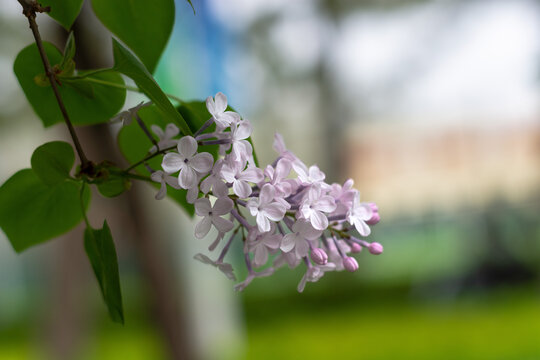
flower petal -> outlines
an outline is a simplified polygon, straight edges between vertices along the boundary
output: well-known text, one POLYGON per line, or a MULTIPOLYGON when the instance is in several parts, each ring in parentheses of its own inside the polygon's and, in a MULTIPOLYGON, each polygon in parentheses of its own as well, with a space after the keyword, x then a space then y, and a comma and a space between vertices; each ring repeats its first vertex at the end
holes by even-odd
POLYGON ((283 236, 279 234, 272 234, 274 235, 269 235, 265 237, 264 242, 265 246, 269 248, 274 250, 279 248, 280 247, 283 236))
POLYGON ((225 183, 219 179, 216 179, 213 184, 213 195, 219 198, 219 197, 223 197, 228 195, 229 194, 229 190, 225 183))
POLYGON ((282 240, 280 248, 283 252, 287 253, 291 251, 295 247, 296 243, 296 235, 292 233, 289 233, 284 236, 282 240))
POLYGON ((240 123, 239 124, 235 131, 233 136, 235 140, 240 140, 247 139, 251 134, 253 130, 251 124, 246 120, 245 120, 240 123))
POLYGON ((211 215, 211 220, 214 225, 219 232, 225 233, 231 230, 234 226, 233 222, 216 215, 211 215))
POLYGON ((216 108, 215 103, 212 97, 210 95, 206 100, 206 105, 207 109, 210 114, 214 115, 216 111, 216 108))
POLYGON ((197 142, 192 136, 184 136, 179 140, 178 145, 178 150, 179 154, 188 159, 192 157, 196 152, 198 147, 197 142))
POLYGON ((325 174, 315 165, 314 165, 309 168, 309 176, 312 181, 317 182, 323 181, 325 178, 325 174))
POLYGON ((195 172, 191 167, 187 166, 180 170, 180 171, 178 179, 179 183, 180 186, 184 189, 189 189, 197 185, 197 176, 195 172))
POLYGON ((191 167, 195 170, 201 173, 205 173, 209 172, 212 168, 212 167, 214 160, 211 154, 206 152, 201 153, 197 154, 190 159, 188 164, 191 167))
POLYGON ((160 183, 163 181, 165 173, 164 175, 163 171, 157 170, 159 171, 154 171, 150 176, 152 181, 160 183))
POLYGON ((169 174, 174 173, 178 171, 185 166, 183 157, 176 153, 168 153, 164 155, 163 160, 161 165, 164 171, 169 174))
POLYGON ((238 180, 233 183, 233 192, 241 198, 247 198, 252 192, 251 186, 245 181, 241 180, 238 180))
POLYGON ((264 265, 267 262, 268 258, 268 251, 266 247, 264 246, 258 246, 254 252, 253 264, 255 267, 259 267, 264 265))
POLYGON ((210 201, 208 198, 201 198, 197 200, 194 202, 195 212, 198 216, 208 216, 209 212, 213 210, 211 206, 210 201))
POLYGON ((274 187, 270 184, 264 184, 260 192, 259 198, 259 202, 261 205, 264 204, 268 204, 273 201, 273 200, 275 196, 275 191, 274 187))
POLYGON ((309 250, 309 246, 307 241, 305 239, 301 239, 301 240, 296 242, 295 252, 296 252, 297 257, 301 258, 307 255, 309 250))
POLYGON ((151 128, 152 132, 157 135, 159 139, 162 139, 164 137, 164 133, 162 129, 157 125, 156 124, 152 124, 150 128, 151 128))
POLYGON ((179 134, 179 128, 175 125, 176 124, 170 123, 166 125, 165 132, 161 138, 167 139, 171 139, 179 134))
POLYGON ((311 214, 310 219, 311 223, 315 229, 320 230, 325 230, 328 226, 328 220, 327 218, 322 212, 318 211, 313 211, 311 214))
POLYGON ((179 178, 168 175, 165 175, 163 178, 167 184, 175 189, 181 189, 180 185, 179 184, 178 179, 179 178))
POLYGON ((249 166, 245 171, 244 171, 240 174, 239 178, 250 182, 257 183, 263 180, 264 176, 259 168, 249 166))
POLYGON ((286 159, 282 158, 283 159, 280 159, 276 165, 275 174, 275 178, 278 179, 282 179, 286 178, 289 174, 292 167, 292 165, 290 161, 286 159))
POLYGON ((276 221, 280 221, 284 217, 286 210, 285 206, 283 204, 276 202, 269 204, 264 207, 264 212, 266 216, 267 217, 271 220, 276 221))
POLYGON ((234 205, 233 201, 230 198, 226 197, 222 197, 217 199, 212 209, 212 213, 216 215, 224 215, 229 213, 232 209, 234 205))
POLYGON ((317 209, 317 210, 329 213, 335 210, 336 209, 336 205, 334 199, 330 196, 324 196, 317 200, 313 206, 313 208, 317 209))
POLYGON ((221 92, 218 92, 215 96, 215 110, 216 112, 221 113, 225 111, 227 107, 227 99, 226 95, 221 92))
POLYGON ((210 230, 212 222, 210 216, 205 216, 201 221, 196 224, 195 229, 195 236, 197 239, 201 239, 205 237, 208 233, 210 230))
POLYGON ((270 230, 271 226, 270 227, 270 222, 266 216, 260 212, 258 212, 256 216, 256 220, 258 227, 258 229, 262 232, 266 232, 270 230))
POLYGON ((355 221, 355 227, 359 234, 363 236, 367 236, 371 233, 371 229, 370 228, 365 222, 360 220, 361 221, 355 221))
POLYGON ((211 260, 208 256, 207 256, 203 254, 199 253, 195 255, 194 258, 195 259, 205 264, 207 264, 215 266, 215 262, 211 260))
POLYGON ((166 184, 164 180, 161 184, 160 188, 158 192, 155 196, 156 201, 157 200, 160 200, 164 198, 166 194, 167 190, 166 184))

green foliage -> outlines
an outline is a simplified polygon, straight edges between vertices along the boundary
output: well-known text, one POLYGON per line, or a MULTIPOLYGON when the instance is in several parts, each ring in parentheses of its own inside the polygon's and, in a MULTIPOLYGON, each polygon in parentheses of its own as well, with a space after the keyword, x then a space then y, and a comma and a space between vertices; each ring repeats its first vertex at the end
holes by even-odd
MULTIPOLYGON (((82 220, 82 211, 79 193, 81 184, 68 179, 52 185, 44 184, 33 169, 22 169, 5 182, 0 189, 0 226, 10 241, 15 251, 20 252, 31 246, 38 244, 60 235, 71 229, 82 220)), ((90 191, 85 191, 87 195, 83 197, 83 203, 86 209, 90 199, 90 191)), ((46 178, 51 179, 59 174, 52 175, 54 171, 46 178)))
POLYGON ((195 9, 191 0, 187 0, 187 1, 191 7, 193 11, 194 15, 196 13, 195 10, 195 9))
POLYGON ((175 9, 174 0, 154 0, 150 2, 146 0, 92 0, 92 5, 95 13, 103 24, 135 53, 150 72, 153 73, 170 36, 174 23, 175 9))
POLYGON ((177 125, 184 134, 191 135, 192 133, 182 116, 176 110, 154 79, 142 63, 127 49, 117 41, 113 39, 114 68, 118 71, 131 78, 138 86, 158 108, 162 110, 166 117, 177 125))
MULTIPOLYGON (((130 124, 123 127, 118 136, 118 144, 123 154, 130 164, 134 164, 148 155, 148 151, 153 145, 138 124, 135 121, 130 124)), ((157 125, 163 129, 167 123, 164 119, 161 111, 153 105, 139 110, 139 116, 149 130, 152 125, 157 125)), ((170 187, 167 190, 167 195, 185 209, 190 216, 194 216, 194 206, 186 201, 187 191, 182 189, 178 190, 170 187)), ((162 155, 152 158, 147 162, 150 167, 157 170, 161 168, 162 155)), ((150 175, 149 171, 142 164, 135 168, 137 172, 143 175, 150 175)), ((155 183, 154 186, 159 189, 159 184, 155 183)))
POLYGON ((109 174, 104 181, 97 184, 97 187, 100 194, 106 197, 115 197, 120 195, 131 188, 131 183, 129 179, 123 176, 118 175, 114 174, 109 174))
POLYGON ((32 156, 31 161, 32 169, 41 181, 47 185, 53 185, 62 182, 70 177, 70 172, 74 164, 75 156, 71 145, 65 142, 59 141, 54 141, 42 145, 35 150, 32 156))
POLYGON ((45 6, 50 6, 51 10, 48 14, 59 23, 66 29, 69 30, 79 13, 83 4, 83 0, 41 0, 38 2, 45 6))
MULTIPOLYGON (((124 82, 121 76, 117 72, 110 70, 97 73, 88 78, 78 79, 59 78, 60 82, 59 91, 66 108, 74 125, 88 125, 106 122, 120 110, 125 100, 126 90, 121 88, 112 87, 92 82, 92 80, 109 82, 124 87, 124 82)), ((50 126, 58 122, 62 122, 63 118, 56 100, 55 96, 48 83, 48 78, 45 82, 36 80, 43 76, 44 70, 36 44, 32 44, 23 49, 18 55, 14 64, 14 71, 23 90, 29 102, 46 127, 50 126)), ((55 46, 44 41, 44 48, 51 64, 62 64, 64 57, 55 46)), ((57 67, 56 70, 63 75, 69 76, 69 72, 57 67)))
POLYGON ((108 308, 111 319, 116 322, 124 324, 124 318, 118 266, 115 246, 107 222, 105 221, 102 229, 95 229, 87 227, 84 234, 84 245, 86 253, 89 259, 101 290, 103 298, 108 308))

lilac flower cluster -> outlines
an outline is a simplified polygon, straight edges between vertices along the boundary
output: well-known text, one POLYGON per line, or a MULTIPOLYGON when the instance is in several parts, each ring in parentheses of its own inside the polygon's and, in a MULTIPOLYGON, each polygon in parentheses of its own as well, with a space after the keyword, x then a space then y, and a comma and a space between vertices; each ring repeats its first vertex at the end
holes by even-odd
POLYGON ((248 140, 252 132, 252 125, 235 112, 227 111, 227 97, 219 92, 214 98, 210 97, 205 101, 211 117, 193 136, 185 136, 177 140, 172 139, 180 133, 172 123, 163 130, 155 126, 151 129, 161 140, 149 151, 154 152, 177 144, 176 149, 166 153, 163 158, 161 170, 152 173, 151 179, 162 184, 156 199, 165 197, 167 185, 187 190, 187 201, 194 204, 196 213, 201 219, 195 227, 195 238, 205 238, 213 226, 217 231, 217 237, 208 248, 214 251, 229 233, 218 259, 214 260, 203 254, 196 254, 195 259, 218 268, 230 279, 236 280, 232 266, 224 261, 232 243, 236 238, 241 238, 248 275, 244 281, 236 285, 235 289, 241 291, 256 277, 270 276, 277 268, 285 266, 294 268, 303 262, 307 269, 298 286, 298 291, 303 292, 306 282, 317 282, 326 272, 346 270, 353 272, 359 268, 355 258, 349 255, 361 252, 364 246, 372 255, 382 254, 383 248, 378 242, 369 243, 362 238, 370 234, 370 226, 380 221, 377 205, 370 203, 360 202, 358 190, 352 188, 353 180, 347 180, 343 185, 326 183, 324 173, 315 165, 308 167, 286 148, 281 136, 276 133, 273 148, 279 153, 274 163, 263 169, 257 167, 254 160, 252 146, 248 140), (216 160, 209 152, 198 152, 199 145, 219 145, 219 155, 216 160), (202 133, 215 123, 215 131, 202 133), (254 268, 265 268, 258 272, 254 268))

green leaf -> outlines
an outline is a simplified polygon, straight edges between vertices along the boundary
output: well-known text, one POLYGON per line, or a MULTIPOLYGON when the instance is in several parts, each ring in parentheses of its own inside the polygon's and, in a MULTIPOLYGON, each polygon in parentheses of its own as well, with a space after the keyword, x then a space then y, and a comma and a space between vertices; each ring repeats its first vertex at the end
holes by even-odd
POLYGON ((62 68, 66 67, 67 63, 73 59, 75 55, 76 48, 75 44, 74 33, 70 32, 64 49, 63 58, 61 64, 60 63, 60 68, 62 68))
POLYGON ((97 184, 97 188, 101 195, 112 198, 120 195, 131 188, 131 184, 130 180, 122 176, 112 174, 102 182, 97 184))
MULTIPOLYGON (((152 142, 147 138, 143 131, 134 120, 132 123, 123 127, 119 133, 118 138, 118 144, 123 154, 130 164, 132 164, 142 159, 148 154, 148 150, 153 146, 152 142)), ((149 130, 152 125, 157 125, 164 129, 167 123, 164 119, 161 111, 156 106, 152 106, 141 108, 138 113, 140 117, 149 130)), ((168 187, 167 191, 167 195, 185 209, 190 216, 194 216, 194 206, 186 201, 187 191, 182 189, 179 190, 168 187)), ((149 166, 155 170, 161 169, 162 154, 153 158, 148 162, 149 166)), ((139 174, 148 176, 151 173, 142 165, 135 168, 139 174)), ((159 188, 160 184, 154 183, 155 188, 159 188)))
POLYGON ((173 29, 175 12, 174 0, 154 0, 150 2, 146 0, 92 0, 92 5, 95 13, 102 23, 123 42, 138 56, 149 71, 153 73, 173 29))
POLYGON ((169 122, 175 122, 182 132, 187 135, 191 135, 192 133, 182 116, 176 110, 152 76, 138 59, 127 49, 113 38, 113 44, 114 68, 118 71, 131 78, 137 85, 169 119, 169 122))
MULTIPOLYGON (((63 181, 51 186, 44 184, 32 169, 23 169, 16 173, 0 187, 0 226, 11 243, 15 251, 21 252, 27 248, 63 234, 79 223, 83 217, 79 193, 81 184, 70 180, 63 181)), ((90 200, 90 191, 85 191, 83 202, 86 209, 90 200)))
POLYGON ((70 177, 70 172, 74 164, 75 158, 74 152, 72 146, 66 142, 58 141, 54 141, 42 145, 35 150, 32 156, 31 161, 32 168, 36 175, 47 185, 53 185, 63 181, 70 177))
POLYGON ((193 5, 191 0, 187 0, 187 1, 191 7, 193 11, 194 15, 196 14, 195 9, 193 5))
MULTIPOLYGON (((74 125, 87 125, 105 122, 118 113, 123 105, 126 94, 125 89, 94 83, 90 84, 94 95, 91 99, 72 86, 67 86, 63 80, 58 88, 71 120, 74 125)), ((45 73, 36 44, 32 44, 22 50, 17 57, 14 64, 14 71, 23 90, 29 102, 46 127, 50 126, 58 122, 64 121, 52 89, 49 84, 36 84, 35 77, 45 73)), ((105 81, 124 87, 124 82, 120 74, 111 70, 95 74, 91 76, 99 81, 105 81)), ((51 64, 60 64, 63 57, 59 50, 50 43, 44 42, 44 47, 51 64)), ((88 79, 76 80, 88 83, 88 79)))
POLYGON ((44 6, 50 6, 51 10, 48 14, 50 16, 58 22, 68 31, 77 17, 81 9, 84 0, 40 0, 39 3, 44 6))
POLYGON ((94 99, 95 97, 94 88, 93 83, 89 82, 85 80, 78 80, 70 78, 68 78, 63 81, 67 86, 71 87, 80 94, 80 95, 90 99, 94 99))
POLYGON ((102 229, 95 229, 87 227, 84 234, 84 244, 85 250, 99 284, 103 298, 108 308, 111 319, 115 322, 124 324, 124 318, 119 273, 115 245, 107 222, 105 221, 102 229))

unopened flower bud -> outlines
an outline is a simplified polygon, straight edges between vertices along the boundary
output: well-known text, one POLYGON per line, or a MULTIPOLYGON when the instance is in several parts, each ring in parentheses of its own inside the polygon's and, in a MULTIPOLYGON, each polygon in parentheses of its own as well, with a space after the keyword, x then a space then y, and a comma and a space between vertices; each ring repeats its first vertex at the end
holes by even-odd
POLYGON ((354 272, 354 271, 358 270, 359 266, 355 258, 351 257, 344 257, 343 260, 343 265, 346 270, 350 272, 354 272))
POLYGON ((380 243, 374 242, 370 244, 368 248, 370 253, 374 255, 378 255, 382 253, 383 251, 383 247, 380 243))
POLYGON ((352 254, 353 253, 360 253, 362 250, 362 246, 357 243, 352 243, 350 246, 352 254))
POLYGON ((328 261, 328 256, 326 252, 323 249, 319 248, 313 248, 311 252, 311 258, 316 264, 321 265, 326 265, 328 261))
POLYGON ((372 217, 368 220, 365 222, 369 225, 373 225, 377 224, 380 220, 380 216, 378 212, 373 212, 373 213, 372 217))
POLYGON ((369 203, 370 208, 371 208, 374 213, 377 212, 378 212, 379 208, 378 210, 378 206, 374 203, 369 203))

